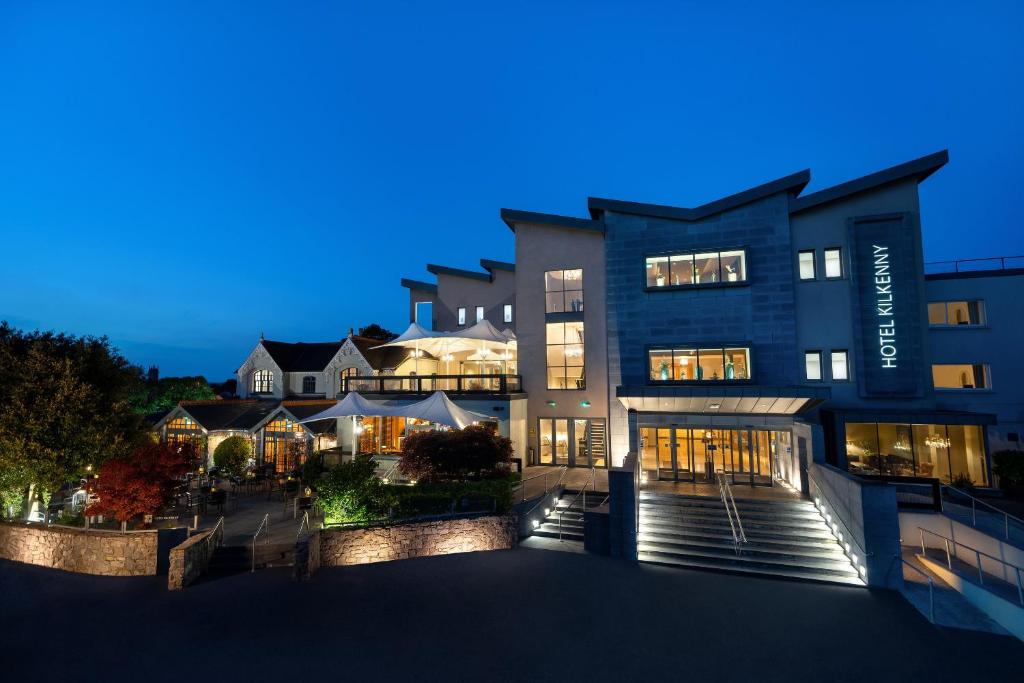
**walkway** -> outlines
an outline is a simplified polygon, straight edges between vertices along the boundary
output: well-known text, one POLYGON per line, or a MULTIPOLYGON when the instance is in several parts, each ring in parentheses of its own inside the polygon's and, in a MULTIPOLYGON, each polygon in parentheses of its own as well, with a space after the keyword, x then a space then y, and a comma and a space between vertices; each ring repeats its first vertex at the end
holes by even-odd
MULTIPOLYGON (((270 544, 294 543, 303 513, 294 514, 292 500, 286 506, 282 501, 280 491, 275 491, 269 501, 265 490, 248 495, 243 493, 233 498, 224 511, 225 523, 224 545, 250 545, 250 544, 265 515, 270 514, 270 544)), ((200 529, 210 528, 215 525, 220 515, 213 510, 200 519, 200 529)))
MULTIPOLYGON (((1009 635, 1006 630, 969 602, 957 591, 944 582, 917 559, 920 547, 904 546, 902 550, 903 558, 932 578, 934 586, 935 619, 938 625, 1004 635, 1009 635)), ((904 597, 927 618, 929 613, 929 594, 927 580, 917 571, 904 567, 904 597)))
POLYGON ((573 553, 515 549, 322 570, 308 583, 291 583, 288 570, 267 570, 196 585, 180 592, 166 592, 166 577, 131 579, 75 575, 0 561, 0 585, 5 619, 11 624, 31 624, 61 605, 83 623, 105 626, 55 644, 37 628, 10 628, 4 636, 4 674, 11 680, 101 677, 106 681, 180 682, 191 671, 200 677, 233 680, 349 679, 438 681, 614 681, 635 680, 864 682, 869 681, 1009 681, 1019 679, 1024 645, 1010 638, 932 626, 897 593, 674 569, 573 553))

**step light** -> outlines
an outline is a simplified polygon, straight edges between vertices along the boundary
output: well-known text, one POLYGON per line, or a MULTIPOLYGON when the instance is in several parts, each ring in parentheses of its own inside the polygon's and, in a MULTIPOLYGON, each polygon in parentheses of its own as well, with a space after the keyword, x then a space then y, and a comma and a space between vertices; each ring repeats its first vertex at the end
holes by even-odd
POLYGON ((538 528, 540 524, 538 520, 535 519, 531 521, 531 522, 534 529, 538 528))

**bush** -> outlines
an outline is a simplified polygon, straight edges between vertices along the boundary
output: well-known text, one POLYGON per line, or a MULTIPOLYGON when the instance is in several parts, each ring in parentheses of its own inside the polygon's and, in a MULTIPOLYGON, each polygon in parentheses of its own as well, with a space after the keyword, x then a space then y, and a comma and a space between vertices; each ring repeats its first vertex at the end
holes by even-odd
POLYGON ((512 508, 512 489, 514 482, 513 476, 500 479, 474 482, 460 482, 438 481, 419 484, 414 487, 392 487, 392 502, 395 517, 409 517, 459 512, 479 511, 486 512, 493 510, 501 515, 512 508))
POLYGON ((444 481, 490 480, 507 477, 511 467, 512 445, 509 439, 496 434, 489 427, 471 426, 461 430, 420 432, 408 437, 404 443, 399 468, 404 475, 420 482, 444 481))
POLYGON ((214 462, 216 467, 228 474, 239 475, 244 472, 249 460, 252 456, 252 445, 247 438, 240 436, 232 436, 219 443, 214 452, 214 462))
POLYGON ((993 472, 999 477, 1000 485, 1003 489, 1024 485, 1024 452, 1016 450, 1003 450, 993 453, 993 472))
POLYGON ((369 456, 359 455, 353 460, 330 469, 317 483, 318 503, 324 511, 326 522, 333 523, 370 521, 386 515, 390 501, 386 487, 375 475, 376 465, 369 456))
POLYGON ((118 521, 124 523, 139 515, 153 514, 173 499, 173 493, 181 477, 193 467, 195 459, 195 451, 191 444, 160 443, 139 447, 128 457, 110 459, 101 466, 99 473, 89 486, 90 490, 98 495, 98 500, 87 508, 87 515, 100 514, 113 517, 118 521))

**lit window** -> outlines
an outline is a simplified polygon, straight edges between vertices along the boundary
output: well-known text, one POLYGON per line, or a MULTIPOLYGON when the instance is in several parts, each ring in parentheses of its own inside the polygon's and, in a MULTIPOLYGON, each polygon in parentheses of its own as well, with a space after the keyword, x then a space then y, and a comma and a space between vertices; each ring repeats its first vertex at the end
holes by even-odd
POLYGON ((745 380, 750 378, 750 359, 749 348, 719 348, 683 349, 658 349, 649 351, 649 379, 654 382, 671 381, 720 381, 745 380))
POLYGON ((503 321, 506 323, 511 323, 513 320, 513 308, 511 304, 505 304, 503 308, 503 321))
POLYGON ((841 278, 843 274, 842 267, 841 248, 828 248, 824 250, 825 278, 841 278))
POLYGON ((831 353, 831 369, 833 381, 848 381, 849 377, 848 362, 848 355, 846 350, 833 350, 831 353))
POLYGON ((647 288, 676 287, 735 282, 745 282, 747 278, 746 267, 746 252, 742 250, 690 254, 682 254, 648 257, 645 261, 645 280, 647 288))
POLYGON ((975 301, 959 301, 933 302, 928 304, 928 317, 930 326, 962 326, 985 325, 984 302, 976 299, 975 301))
POLYGON ((933 380, 935 388, 948 389, 990 389, 990 373, 989 366, 984 364, 932 364, 933 380))
POLYGON ((478 305, 475 310, 476 318, 475 322, 480 322, 484 320, 484 307, 478 305))
POLYGON ((253 393, 272 393, 273 389, 273 371, 265 369, 261 369, 253 372, 251 386, 253 393))
POLYGON ((800 280, 812 280, 816 279, 815 259, 815 250, 799 251, 799 274, 800 280))
POLYGON ((547 389, 585 389, 585 369, 584 322, 559 322, 546 324, 547 389))
POLYGON ((807 351, 805 354, 805 369, 806 379, 810 381, 821 381, 822 377, 822 355, 820 351, 807 351))
POLYGON ((307 394, 311 394, 316 392, 316 380, 314 376, 305 376, 303 379, 302 389, 302 393, 307 394))
POLYGON ((582 313, 584 304, 583 295, 583 269, 566 269, 562 270, 546 271, 545 278, 546 306, 544 310, 548 313, 561 313, 565 312, 582 313))
POLYGON ((457 312, 458 320, 458 325, 466 325, 466 310, 464 307, 460 307, 457 312))

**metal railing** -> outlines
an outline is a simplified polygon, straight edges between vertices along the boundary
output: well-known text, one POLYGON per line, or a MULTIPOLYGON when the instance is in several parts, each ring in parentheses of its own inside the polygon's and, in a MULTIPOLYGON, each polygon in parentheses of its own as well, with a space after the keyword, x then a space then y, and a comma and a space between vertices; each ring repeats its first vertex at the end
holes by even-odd
POLYGON ((1024 268, 1024 256, 1004 256, 998 257, 964 259, 948 261, 928 262, 924 263, 924 270, 926 274, 970 272, 1024 268))
MULTIPOLYGON (((731 498, 731 491, 727 494, 728 485, 726 481, 724 473, 718 472, 717 477, 720 493, 720 497, 725 508, 734 544, 734 551, 739 555, 741 551, 740 548, 741 544, 746 542, 745 535, 742 535, 742 526, 738 532, 737 527, 739 521, 737 511, 735 522, 733 516, 733 509, 730 507, 729 498, 731 498)), ((735 504, 733 499, 733 505, 735 504)))
POLYGON ((582 504, 581 509, 585 514, 586 506, 586 494, 587 486, 592 486, 596 492, 596 468, 592 467, 590 476, 581 489, 573 498, 566 507, 558 511, 558 540, 562 542, 562 518, 565 512, 570 510, 576 502, 582 495, 582 504))
MULTIPOLYGON (((974 552, 979 585, 985 587, 984 572, 981 558, 984 557, 1006 568, 1012 569, 1015 575, 1015 579, 1018 601, 1024 608, 1024 587, 1021 576, 1022 568, 999 558, 983 552, 935 532, 919 527, 922 555, 927 557, 924 534, 927 533, 943 540, 948 569, 954 573, 952 562, 953 557, 959 558, 957 554, 957 547, 974 552), (952 545, 952 553, 950 549, 952 545)), ((1008 583, 1005 579, 1000 579, 1008 583)), ((996 579, 1000 578, 993 575, 996 579)))
POLYGON ((269 545, 270 527, 270 514, 266 512, 256 532, 253 536, 252 545, 252 561, 251 572, 255 572, 256 560, 256 548, 257 540, 261 533, 265 533, 266 539, 264 543, 269 545))
POLYGON ((207 557, 209 557, 213 550, 220 546, 223 538, 224 526, 225 517, 221 516, 213 529, 206 539, 207 549, 207 557))
POLYGON ((309 512, 305 511, 302 519, 298 528, 296 535, 296 542, 300 538, 304 529, 308 531, 310 527, 309 524, 309 512))
POLYGON ((934 591, 934 581, 927 573, 904 558, 901 558, 903 564, 924 577, 927 581, 929 589, 929 619, 931 623, 935 624, 934 591))
POLYGON ((522 497, 520 502, 525 502, 527 499, 526 494, 527 488, 526 483, 539 478, 544 478, 544 490, 542 495, 548 493, 550 489, 548 485, 548 477, 556 472, 560 472, 559 477, 556 481, 555 486, 557 486, 561 481, 568 469, 568 465, 562 465, 559 470, 548 470, 520 480, 518 486, 521 490, 522 497))
POLYGON ((439 390, 451 393, 469 393, 502 394, 522 392, 522 377, 517 374, 480 374, 478 375, 411 375, 401 376, 393 375, 353 376, 344 378, 343 392, 356 391, 371 393, 432 393, 439 390))
MULTIPOLYGON (((1012 521, 1024 528, 1024 520, 1009 514, 998 508, 962 490, 952 486, 946 485, 942 485, 940 490, 947 490, 971 500, 971 526, 978 529, 977 518, 978 506, 979 504, 995 512, 997 517, 1000 516, 1003 518, 1003 534, 1005 539, 1010 540, 1010 526, 1012 521)), ((948 514, 944 507, 942 511, 948 514)), ((939 501, 942 502, 941 496, 939 501)))
MULTIPOLYGON (((568 467, 563 465, 560 474, 558 478, 552 486, 548 489, 546 477, 545 479, 545 491, 538 499, 536 503, 532 506, 530 510, 525 513, 524 517, 531 520, 531 516, 545 501, 549 492, 554 489, 557 489, 560 485, 568 471, 568 467)), ((557 498, 553 503, 557 504, 557 498)), ((539 521, 538 523, 534 526, 539 526, 539 521)))

